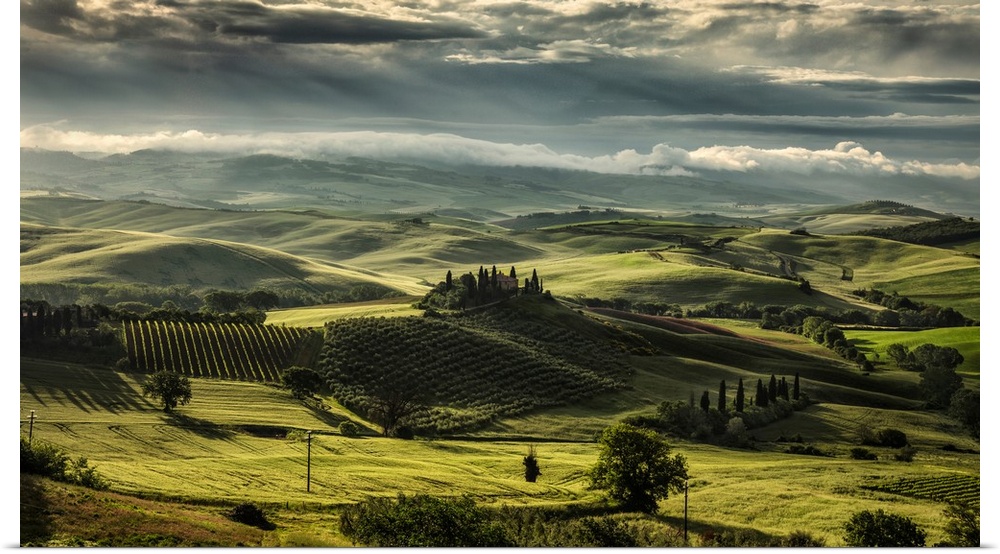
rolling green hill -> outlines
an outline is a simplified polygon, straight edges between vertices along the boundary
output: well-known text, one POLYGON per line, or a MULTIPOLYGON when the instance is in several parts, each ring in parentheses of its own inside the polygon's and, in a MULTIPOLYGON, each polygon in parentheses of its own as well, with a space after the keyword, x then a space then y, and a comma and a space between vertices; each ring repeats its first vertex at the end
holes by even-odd
POLYGON ((404 278, 332 266, 270 249, 217 240, 186 238, 132 231, 93 230, 21 224, 20 282, 29 285, 102 284, 142 284, 166 287, 181 285, 201 292, 209 289, 246 290, 263 287, 290 288, 313 294, 336 291, 345 291, 362 284, 380 284, 412 294, 422 292, 423 287, 404 278))
MULTIPOLYGON (((266 275, 254 261, 245 270, 224 252, 228 274, 217 278, 211 284, 266 282, 308 288, 348 286, 330 283, 330 273, 363 282, 373 282, 412 294, 422 294, 425 285, 439 282, 446 271, 486 263, 535 266, 549 277, 548 286, 562 297, 582 296, 676 303, 688 308, 716 300, 765 304, 801 304, 846 309, 859 304, 849 293, 858 288, 874 287, 938 305, 954 307, 969 317, 978 318, 978 259, 957 252, 872 238, 831 235, 796 236, 783 230, 733 226, 710 226, 659 220, 602 221, 515 232, 491 225, 443 217, 348 217, 315 211, 268 211, 244 212, 178 208, 132 202, 99 202, 70 199, 27 198, 22 201, 22 220, 47 225, 167 234, 170 240, 137 242, 130 258, 120 258, 117 267, 132 267, 142 244, 157 249, 182 242, 181 237, 208 239, 197 244, 235 247, 233 242, 265 248, 269 257, 279 251, 301 258, 281 258, 282 276, 266 275), (815 294, 801 294, 789 278, 808 278, 815 294)), ((70 253, 81 257, 56 260, 59 250, 52 249, 52 270, 63 273, 67 266, 93 267, 92 281, 123 279, 104 270, 107 259, 88 260, 97 251, 70 253)), ((123 280, 182 284, 210 280, 184 272, 179 262, 123 280)), ((29 255, 23 267, 37 262, 29 255)), ((39 279, 27 269, 28 280, 39 279)), ((207 276, 220 271, 208 267, 207 276)))

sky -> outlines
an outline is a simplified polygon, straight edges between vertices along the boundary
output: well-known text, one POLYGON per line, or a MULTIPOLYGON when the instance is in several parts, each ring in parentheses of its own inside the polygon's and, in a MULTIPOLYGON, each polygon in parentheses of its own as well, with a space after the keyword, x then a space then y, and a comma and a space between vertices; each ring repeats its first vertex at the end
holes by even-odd
POLYGON ((967 181, 980 179, 980 5, 958 0, 793 1, 683 0, 640 2, 468 0, 352 1, 303 0, 229 1, 173 0, 20 0, 20 145, 58 150, 124 152, 147 148, 244 153, 266 152, 307 157, 363 156, 496 165, 534 165, 606 172, 698 175, 699 171, 826 173, 856 175, 922 175, 967 181))

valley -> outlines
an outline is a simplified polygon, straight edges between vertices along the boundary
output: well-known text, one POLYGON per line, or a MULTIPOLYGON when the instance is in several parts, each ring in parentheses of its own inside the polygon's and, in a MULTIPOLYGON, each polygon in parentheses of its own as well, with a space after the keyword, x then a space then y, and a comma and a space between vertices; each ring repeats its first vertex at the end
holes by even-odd
POLYGON ((853 232, 952 220, 954 215, 888 201, 834 204, 817 194, 789 204, 778 191, 762 193, 752 212, 738 206, 749 190, 741 186, 679 178, 657 183, 675 192, 711 186, 712 204, 649 195, 650 179, 622 178, 618 188, 592 175, 499 170, 492 180, 466 172, 355 159, 337 163, 269 157, 231 159, 153 152, 98 159, 22 150, 22 190, 20 205, 21 354, 20 390, 21 431, 91 463, 107 483, 104 491, 22 475, 22 490, 56 506, 28 530, 22 506, 22 542, 41 545, 170 546, 350 546, 337 517, 348 505, 399 494, 473 499, 492 513, 519 546, 585 545, 555 529, 594 517, 629 530, 647 546, 782 545, 801 532, 826 546, 842 546, 843 524, 859 506, 905 514, 928 532, 928 545, 947 539, 942 511, 955 501, 979 508, 980 438, 946 407, 929 405, 923 378, 933 362, 894 357, 900 345, 913 354, 924 343, 953 349, 962 359, 949 369, 978 401, 980 374, 980 267, 978 234, 928 246, 853 232), (654 515, 621 511, 588 483, 602 429, 624 422, 657 431, 688 461, 689 538, 684 539, 684 495, 673 492, 654 515), (146 378, 161 370, 190 378, 192 400, 169 413, 142 392, 146 378), (128 525, 125 513, 144 514, 133 535, 118 535, 80 523, 81 516, 100 505, 132 508, 100 511, 114 525, 128 525), (224 510, 243 501, 262 507, 275 528, 252 531, 224 518, 224 510), (323 385, 299 398, 282 385, 288 366, 311 368, 323 385), (797 385, 762 406, 752 386, 775 379, 797 385), (866 442, 866 433, 897 429, 906 435, 906 448, 866 442), (536 450, 542 473, 537 482, 525 482, 523 460, 531 447, 536 450), (393 398, 416 405, 391 419, 385 414, 393 398), (516 269, 515 292, 496 283, 516 269))

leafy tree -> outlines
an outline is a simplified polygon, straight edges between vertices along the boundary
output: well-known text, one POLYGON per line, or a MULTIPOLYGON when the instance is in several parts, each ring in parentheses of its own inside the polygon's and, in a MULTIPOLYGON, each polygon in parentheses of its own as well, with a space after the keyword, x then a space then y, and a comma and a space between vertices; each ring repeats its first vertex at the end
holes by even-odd
POLYGON ((447 499, 418 494, 410 497, 400 494, 395 500, 387 498, 372 498, 349 507, 342 512, 340 519, 340 530, 354 542, 374 547, 509 547, 514 545, 498 524, 492 521, 489 512, 477 506, 472 498, 447 499))
POLYGON ((143 396, 158 398, 164 405, 163 411, 169 413, 179 404, 184 405, 189 403, 192 395, 190 382, 187 377, 173 371, 160 371, 150 375, 142 385, 143 396))
POLYGON ((726 385, 724 379, 720 383, 719 391, 718 400, 717 404, 719 412, 725 414, 727 410, 726 389, 726 385))
POLYGON ((233 312, 238 310, 244 301, 244 294, 232 291, 211 291, 204 296, 205 307, 209 310, 215 312, 233 312))
POLYGON ((962 388, 962 379, 953 368, 936 366, 930 366, 921 373, 919 385, 925 400, 930 408, 948 408, 953 394, 962 388))
POLYGON ((670 456, 670 447, 662 437, 653 431, 619 423, 604 430, 599 440, 600 452, 598 461, 589 474, 593 488, 606 490, 609 496, 627 509, 653 513, 657 512, 657 501, 668 498, 669 492, 680 492, 687 477, 687 462, 681 454, 670 456))
POLYGON ((383 429, 383 436, 400 436, 399 431, 405 427, 404 423, 411 416, 425 409, 423 387, 401 371, 397 372, 390 371, 373 384, 370 391, 372 404, 369 414, 383 429))
POLYGON ((275 292, 264 290, 256 290, 249 293, 245 296, 244 301, 248 306, 258 310, 267 310, 278 306, 280 302, 279 296, 275 292))
POLYGON ((537 459, 536 451, 534 446, 530 446, 528 454, 523 458, 523 464, 525 467, 525 481, 534 483, 541 474, 537 459))
POLYGON ((844 540, 847 546, 856 547, 921 547, 925 545, 926 532, 922 530, 910 519, 900 515, 887 513, 880 509, 874 512, 866 510, 854 513, 845 525, 845 531, 844 540))
POLYGON ((735 404, 735 408, 737 412, 743 412, 745 405, 745 395, 743 382, 741 377, 738 383, 735 404))
POLYGON ((311 369, 297 366, 293 366, 286 369, 282 372, 281 377, 282 383, 285 388, 290 389, 294 397, 298 399, 302 399, 310 397, 318 391, 323 385, 323 381, 320 375, 315 371, 311 369))
POLYGON ((955 419, 972 432, 974 436, 979 437, 980 421, 980 393, 966 388, 960 388, 951 396, 948 414, 955 419))

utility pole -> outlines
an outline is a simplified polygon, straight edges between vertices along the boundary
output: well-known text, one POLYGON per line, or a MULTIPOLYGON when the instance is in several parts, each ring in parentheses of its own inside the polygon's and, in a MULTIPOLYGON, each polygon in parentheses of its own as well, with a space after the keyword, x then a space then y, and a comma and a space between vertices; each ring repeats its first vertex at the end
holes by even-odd
POLYGON ((29 421, 29 445, 31 444, 32 438, 33 428, 33 424, 35 417, 35 410, 31 410, 30 412, 29 421))
POLYGON ((685 482, 685 486, 684 509, 684 541, 686 545, 688 541, 688 481, 686 478, 685 482))
POLYGON ((312 431, 307 431, 307 492, 310 492, 311 482, 311 439, 312 431))

